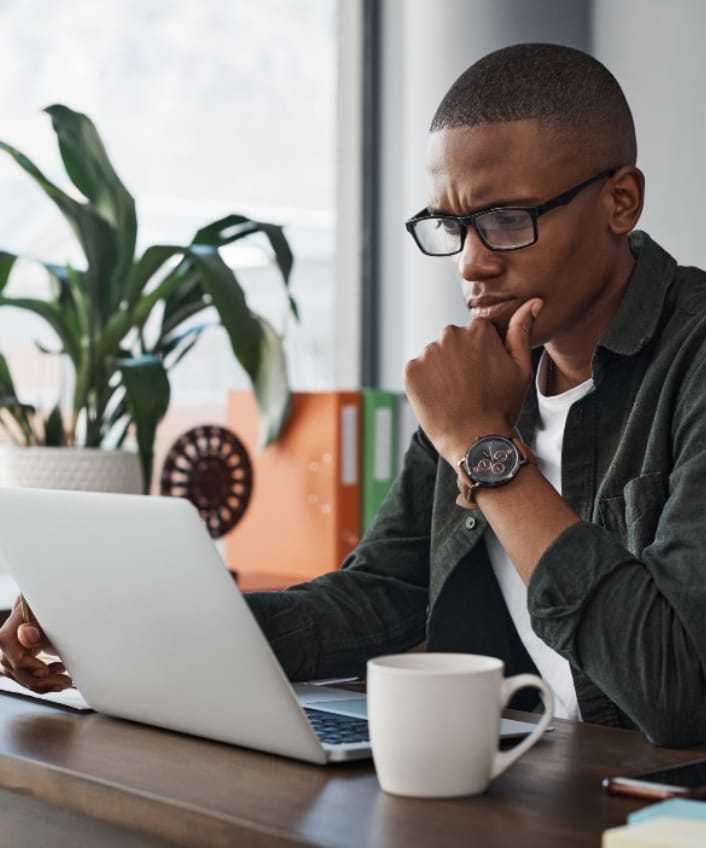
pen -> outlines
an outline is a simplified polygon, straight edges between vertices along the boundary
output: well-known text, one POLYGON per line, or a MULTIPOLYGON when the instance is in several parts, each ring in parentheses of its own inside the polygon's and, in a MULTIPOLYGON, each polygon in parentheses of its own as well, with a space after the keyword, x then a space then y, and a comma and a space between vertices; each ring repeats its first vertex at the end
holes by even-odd
POLYGON ((29 606, 23 594, 19 594, 19 598, 22 614, 22 620, 24 624, 30 623, 33 619, 33 615, 29 606))

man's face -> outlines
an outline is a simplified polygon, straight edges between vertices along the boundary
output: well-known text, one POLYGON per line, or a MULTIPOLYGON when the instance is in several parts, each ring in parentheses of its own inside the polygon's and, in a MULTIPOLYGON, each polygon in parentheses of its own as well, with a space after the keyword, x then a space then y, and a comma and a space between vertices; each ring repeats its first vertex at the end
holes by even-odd
MULTIPOLYGON (((463 294, 472 316, 488 318, 503 333, 514 311, 529 298, 540 297, 545 302, 533 332, 533 344, 579 342, 596 320, 606 299, 610 300, 614 287, 625 283, 624 278, 618 279, 614 261, 615 240, 608 226, 609 199, 605 181, 600 180, 581 191, 569 204, 551 210, 537 219, 538 239, 534 245, 512 251, 498 252, 485 247, 474 230, 468 228, 462 252, 454 257, 460 275, 463 294)), ((429 210, 462 216, 490 207, 508 205, 537 206, 616 163, 606 162, 597 167, 587 156, 585 161, 538 127, 533 120, 441 130, 430 134, 427 161, 431 182, 429 210)))

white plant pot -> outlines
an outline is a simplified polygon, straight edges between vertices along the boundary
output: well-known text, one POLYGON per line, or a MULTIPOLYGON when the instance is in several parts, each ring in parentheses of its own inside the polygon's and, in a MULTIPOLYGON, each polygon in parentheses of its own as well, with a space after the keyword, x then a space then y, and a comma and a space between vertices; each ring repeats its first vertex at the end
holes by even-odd
POLYGON ((126 450, 106 450, 97 448, 41 447, 23 447, 0 445, 0 486, 80 490, 139 494, 143 491, 141 467, 137 453, 126 450))

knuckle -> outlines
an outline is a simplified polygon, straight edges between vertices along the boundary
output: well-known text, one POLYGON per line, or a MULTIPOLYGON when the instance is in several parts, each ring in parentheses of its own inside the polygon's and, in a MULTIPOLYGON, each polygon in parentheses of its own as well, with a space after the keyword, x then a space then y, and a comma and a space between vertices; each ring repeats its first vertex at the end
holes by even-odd
POLYGON ((443 328, 440 337, 442 341, 450 339, 455 335, 455 331, 459 328, 453 325, 448 325, 443 328))
POLYGON ((43 663, 30 654, 22 653, 13 657, 13 663, 16 669, 30 673, 39 669, 44 668, 44 663, 43 663))
POLYGON ((419 364, 429 359, 429 358, 434 352, 438 346, 435 341, 431 341, 425 345, 421 352, 419 356, 415 361, 419 364))
POLYGON ((411 360, 406 363, 403 372, 403 377, 405 385, 409 385, 414 376, 416 368, 416 360, 411 360))

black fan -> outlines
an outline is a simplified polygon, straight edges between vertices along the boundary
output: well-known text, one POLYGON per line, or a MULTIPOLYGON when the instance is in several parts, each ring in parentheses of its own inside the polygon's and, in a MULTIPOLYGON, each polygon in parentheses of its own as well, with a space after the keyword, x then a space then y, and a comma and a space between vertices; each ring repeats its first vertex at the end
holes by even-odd
POLYGON ((237 436, 226 428, 214 425, 201 425, 188 430, 174 442, 163 463, 160 484, 160 494, 184 497, 191 501, 198 509, 212 537, 218 538, 224 535, 236 525, 246 511, 252 491, 253 483, 252 464, 247 449, 237 436))

